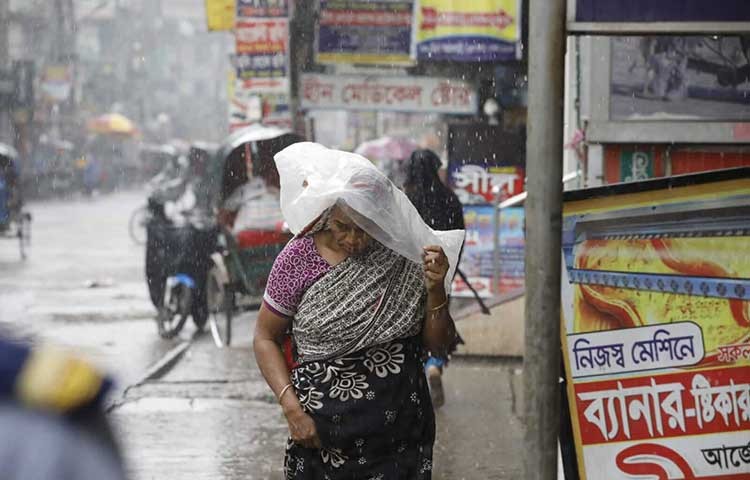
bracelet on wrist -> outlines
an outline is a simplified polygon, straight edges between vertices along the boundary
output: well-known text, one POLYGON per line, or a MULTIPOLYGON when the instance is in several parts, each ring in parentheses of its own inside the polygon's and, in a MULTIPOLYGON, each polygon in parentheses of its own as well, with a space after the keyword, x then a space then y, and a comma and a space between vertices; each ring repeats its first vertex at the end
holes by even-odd
POLYGON ((289 383, 283 387, 278 396, 278 403, 281 404, 283 397, 287 391, 293 388, 293 387, 292 383, 289 383))
POLYGON ((436 307, 433 307, 428 310, 431 312, 436 312, 444 308, 448 304, 448 300, 446 297, 446 300, 442 303, 436 307))

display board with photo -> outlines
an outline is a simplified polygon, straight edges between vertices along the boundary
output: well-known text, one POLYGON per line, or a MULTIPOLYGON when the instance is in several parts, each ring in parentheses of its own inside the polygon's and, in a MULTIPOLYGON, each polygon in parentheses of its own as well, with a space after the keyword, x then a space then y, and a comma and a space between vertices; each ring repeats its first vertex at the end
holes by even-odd
POLYGON ((750 36, 727 35, 723 36, 645 36, 613 37, 611 45, 610 120, 732 121, 750 121, 750 36))

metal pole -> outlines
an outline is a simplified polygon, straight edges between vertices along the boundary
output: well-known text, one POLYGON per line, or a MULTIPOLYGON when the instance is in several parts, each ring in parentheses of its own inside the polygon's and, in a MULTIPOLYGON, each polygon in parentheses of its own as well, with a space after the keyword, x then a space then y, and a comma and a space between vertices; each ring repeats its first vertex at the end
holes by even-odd
POLYGON ((565 34, 565 0, 529 0, 529 90, 527 153, 526 248, 525 262, 526 268, 524 383, 524 413, 525 423, 524 454, 524 480, 552 480, 557 478, 558 437, 560 416, 559 356, 560 352, 560 301, 563 129, 565 34))

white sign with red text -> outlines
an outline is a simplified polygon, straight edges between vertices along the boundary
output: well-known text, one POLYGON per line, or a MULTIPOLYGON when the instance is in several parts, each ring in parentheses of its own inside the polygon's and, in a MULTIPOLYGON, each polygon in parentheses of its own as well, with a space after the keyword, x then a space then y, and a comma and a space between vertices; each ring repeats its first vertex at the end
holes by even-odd
POLYGON ((304 74, 301 80, 301 95, 302 109, 313 109, 370 110, 462 114, 470 115, 476 113, 478 100, 476 91, 469 83, 454 79, 410 76, 406 77, 363 76, 359 75, 330 75, 304 74))

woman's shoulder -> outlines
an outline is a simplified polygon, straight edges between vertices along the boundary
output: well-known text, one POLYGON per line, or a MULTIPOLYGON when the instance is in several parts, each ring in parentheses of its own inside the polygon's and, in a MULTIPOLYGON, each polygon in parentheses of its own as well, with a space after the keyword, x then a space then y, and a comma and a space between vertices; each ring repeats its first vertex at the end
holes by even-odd
POLYGON ((298 274, 307 273, 315 275, 327 265, 326 261, 319 254, 312 235, 305 235, 296 237, 289 241, 283 249, 278 255, 274 263, 273 271, 294 272, 298 274))

